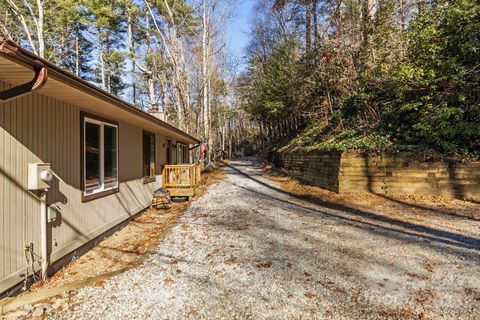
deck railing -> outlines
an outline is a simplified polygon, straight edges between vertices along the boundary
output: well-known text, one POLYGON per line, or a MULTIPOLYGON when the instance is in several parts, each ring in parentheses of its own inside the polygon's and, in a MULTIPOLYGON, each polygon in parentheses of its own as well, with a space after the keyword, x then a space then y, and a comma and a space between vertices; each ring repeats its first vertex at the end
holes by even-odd
POLYGON ((198 186, 200 179, 200 175, 201 169, 200 165, 192 164, 179 164, 177 165, 165 165, 162 172, 162 181, 163 187, 169 189, 172 196, 178 195, 179 196, 195 196, 195 187, 198 186))

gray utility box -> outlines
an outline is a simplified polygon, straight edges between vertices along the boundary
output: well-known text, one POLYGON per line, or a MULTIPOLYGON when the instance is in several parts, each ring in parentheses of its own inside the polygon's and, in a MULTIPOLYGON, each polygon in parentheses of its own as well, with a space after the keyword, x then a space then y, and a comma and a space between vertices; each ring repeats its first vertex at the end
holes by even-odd
POLYGON ((53 174, 50 167, 50 163, 28 163, 28 190, 42 190, 50 188, 49 182, 53 179, 53 174))

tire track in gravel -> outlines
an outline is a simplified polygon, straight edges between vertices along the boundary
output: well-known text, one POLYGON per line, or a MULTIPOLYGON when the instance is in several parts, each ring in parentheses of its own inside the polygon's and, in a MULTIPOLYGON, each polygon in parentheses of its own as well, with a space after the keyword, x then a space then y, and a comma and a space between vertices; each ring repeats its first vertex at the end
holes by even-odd
POLYGON ((352 218, 350 213, 303 202, 279 190, 275 184, 262 176, 262 172, 253 157, 230 162, 225 179, 210 187, 202 197, 193 202, 184 215, 141 266, 112 278, 103 286, 82 288, 72 298, 76 303, 73 309, 54 317, 77 319, 181 319, 185 318, 226 319, 393 319, 416 318, 425 314, 433 318, 458 319, 480 319, 480 294, 479 271, 478 248, 460 248, 462 255, 437 250, 415 235, 399 236, 397 230, 390 230, 381 223, 366 225, 352 218), (425 270, 425 260, 436 268, 425 270))

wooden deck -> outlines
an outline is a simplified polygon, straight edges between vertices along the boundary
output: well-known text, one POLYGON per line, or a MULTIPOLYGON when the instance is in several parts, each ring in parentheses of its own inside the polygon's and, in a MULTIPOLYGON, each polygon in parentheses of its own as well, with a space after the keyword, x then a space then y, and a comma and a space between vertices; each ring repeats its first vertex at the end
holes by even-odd
POLYGON ((199 183, 201 170, 201 166, 198 164, 179 164, 177 165, 167 165, 163 168, 162 175, 162 181, 163 187, 168 189, 172 197, 194 197, 196 194, 196 188, 199 183))

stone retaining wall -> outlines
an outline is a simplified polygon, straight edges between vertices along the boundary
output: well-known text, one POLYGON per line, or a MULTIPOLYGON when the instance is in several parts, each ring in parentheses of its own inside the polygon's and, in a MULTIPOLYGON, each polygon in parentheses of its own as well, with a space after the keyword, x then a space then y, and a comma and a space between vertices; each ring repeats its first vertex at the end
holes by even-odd
POLYGON ((290 175, 301 179, 313 184, 332 191, 339 192, 339 178, 341 158, 342 154, 339 152, 314 152, 310 153, 287 153, 277 154, 277 157, 273 159, 276 166, 284 168, 290 175))
POLYGON ((411 154, 401 154, 380 156, 356 152, 310 152, 308 153, 285 153, 277 154, 273 160, 276 165, 283 168, 291 175, 313 184, 339 193, 348 192, 399 193, 423 195, 439 195, 456 198, 480 199, 480 162, 462 163, 454 160, 432 161, 422 161, 414 160, 411 154))

